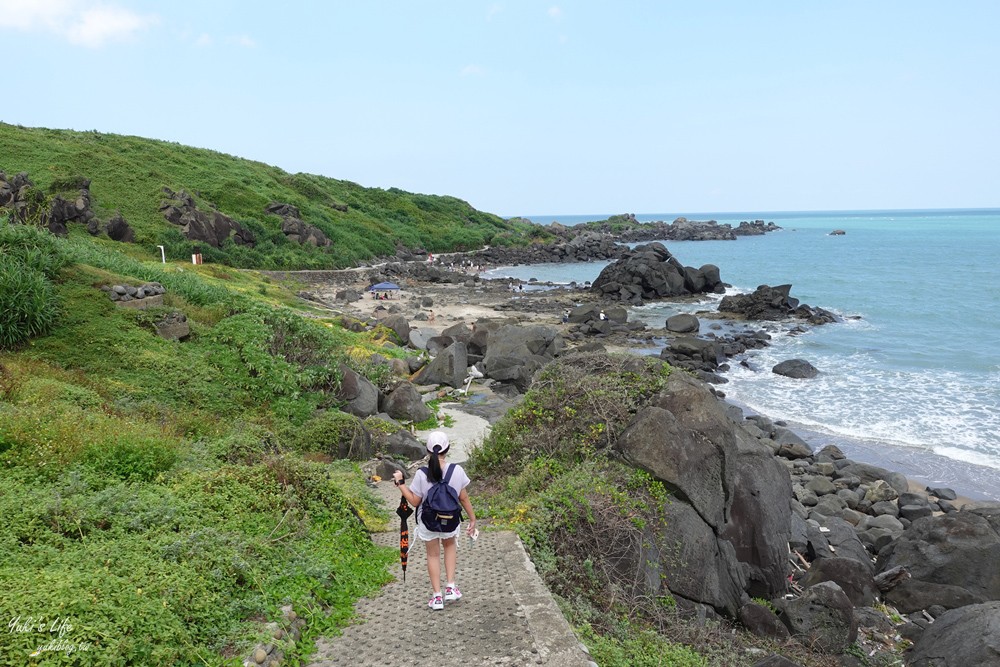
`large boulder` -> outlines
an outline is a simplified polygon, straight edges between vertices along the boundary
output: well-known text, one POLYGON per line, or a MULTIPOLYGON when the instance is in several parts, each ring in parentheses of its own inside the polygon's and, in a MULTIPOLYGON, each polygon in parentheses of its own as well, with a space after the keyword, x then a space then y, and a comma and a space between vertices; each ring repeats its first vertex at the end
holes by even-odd
POLYGON ((701 518, 714 529, 719 529, 724 522, 727 498, 726 489, 731 487, 732 469, 726 466, 726 454, 736 455, 731 443, 718 445, 706 440, 680 423, 673 413, 660 407, 650 406, 640 410, 618 439, 615 445, 627 463, 644 470, 670 487, 677 496, 692 506, 701 518), (730 452, 720 451, 725 445, 730 445, 730 452))
POLYGON ((379 323, 384 326, 392 330, 400 340, 402 345, 409 344, 410 328, 409 323, 405 316, 398 314, 389 314, 382 318, 379 323))
POLYGON ((1000 602, 994 601, 986 603, 967 606, 949 611, 938 617, 918 638, 907 658, 907 664, 911 667, 964 667, 1000 665, 1000 602))
POLYGON ((724 540, 719 540, 712 529, 689 504, 675 500, 666 503, 661 510, 662 521, 649 529, 638 550, 630 554, 635 560, 633 564, 639 572, 639 583, 647 594, 655 596, 663 595, 666 588, 673 595, 685 600, 708 605, 732 617, 736 617, 740 608, 750 600, 744 590, 745 580, 731 544, 724 540))
POLYGON ((857 639, 858 629, 851 601, 840 587, 832 581, 826 581, 810 587, 798 598, 785 602, 783 606, 783 619, 793 637, 816 652, 831 654, 840 654, 857 639))
POLYGON ((341 364, 339 368, 342 378, 336 397, 339 401, 345 401, 340 410, 362 418, 378 413, 379 392, 375 385, 366 378, 345 365, 341 364))
MULTIPOLYGON (((483 362, 484 374, 493 379, 514 384, 521 392, 526 391, 535 372, 563 351, 564 345, 563 339, 555 329, 541 325, 525 326, 506 325, 489 331, 486 352, 483 362)), ((475 333, 472 340, 476 340, 475 333)))
POLYGON ((463 386, 467 374, 468 362, 467 347, 464 342, 459 341, 454 343, 442 351, 428 364, 421 369, 414 378, 414 383, 423 384, 448 385, 455 388, 463 386))
POLYGON ((810 324, 821 324, 840 321, 836 315, 821 308, 815 308, 799 303, 798 299, 790 297, 791 284, 772 287, 767 285, 760 286, 751 294, 726 295, 720 303, 718 311, 738 315, 751 320, 777 321, 792 318, 807 320, 810 324))
POLYGON ((442 336, 447 336, 451 338, 455 341, 459 341, 466 344, 471 340, 473 333, 472 329, 468 325, 463 322, 459 322, 444 329, 441 333, 442 336))
POLYGON ((423 402, 421 396, 410 382, 401 382, 384 400, 382 408, 393 419, 415 422, 422 422, 433 416, 432 412, 423 402))
POLYGON ((332 243, 321 229, 313 225, 309 225, 302 220, 300 210, 295 206, 290 204, 278 202, 273 202, 264 208, 265 212, 279 216, 282 220, 281 229, 287 240, 297 243, 317 247, 327 247, 332 243))
POLYGON ((981 602, 1000 600, 1000 569, 997 558, 1000 553, 1000 535, 989 519, 971 510, 918 519, 893 543, 886 547, 879 555, 877 567, 880 572, 899 566, 908 570, 912 578, 886 594, 887 600, 896 605, 905 613, 916 611, 936 603, 948 607, 961 603, 981 602), (949 592, 947 599, 939 600, 933 596, 949 592))
MULTIPOLYGON (((770 597, 785 592, 787 545, 790 534, 790 479, 784 466, 777 462, 767 448, 729 418, 724 407, 704 385, 683 373, 673 373, 668 379, 664 390, 654 398, 649 407, 641 409, 614 445, 625 461, 648 472, 676 493, 675 505, 686 504, 714 536, 721 554, 732 553, 739 572, 730 572, 723 580, 738 582, 755 596, 770 597)), ((713 600, 690 598, 719 608, 717 594, 713 600)), ((680 535, 674 538, 684 542, 688 537, 680 535)))
POLYGON ((819 372, 811 363, 803 359, 789 359, 781 362, 772 367, 772 372, 776 374, 795 379, 808 379, 816 377, 819 372))
POLYGON ((645 245, 641 245, 625 253, 624 257, 605 267, 592 285, 592 290, 608 298, 639 304, 644 300, 715 291, 721 287, 717 267, 709 265, 700 269, 684 267, 659 241, 645 245))
POLYGON ((425 446, 412 434, 407 429, 401 429, 387 435, 373 435, 373 446, 375 450, 385 454, 389 454, 413 461, 421 459, 427 454, 425 446))
POLYGON ((120 213, 121 212, 117 212, 108 222, 105 230, 108 236, 115 241, 131 243, 135 241, 135 235, 133 230, 128 223, 120 213))
POLYGON ((790 297, 791 284, 772 287, 767 285, 760 285, 753 293, 728 295, 723 298, 718 308, 720 312, 736 314, 752 320, 778 321, 787 318, 798 305, 798 300, 790 297))
POLYGON ((671 332, 676 333, 697 333, 700 326, 699 320, 695 315, 686 313, 680 313, 667 318, 666 323, 666 329, 671 332))
POLYGON ((254 246, 256 242, 255 235, 248 229, 231 218, 217 211, 204 211, 198 209, 192 197, 184 191, 176 193, 164 186, 163 191, 167 197, 160 205, 160 211, 168 222, 180 226, 182 232, 187 239, 206 243, 215 248, 221 247, 226 240, 230 239, 237 245, 254 246))
POLYGON ((874 604, 878 591, 871 568, 854 559, 837 557, 815 560, 810 568, 798 583, 801 587, 806 588, 825 581, 832 581, 838 584, 851 601, 855 607, 868 607, 874 604))

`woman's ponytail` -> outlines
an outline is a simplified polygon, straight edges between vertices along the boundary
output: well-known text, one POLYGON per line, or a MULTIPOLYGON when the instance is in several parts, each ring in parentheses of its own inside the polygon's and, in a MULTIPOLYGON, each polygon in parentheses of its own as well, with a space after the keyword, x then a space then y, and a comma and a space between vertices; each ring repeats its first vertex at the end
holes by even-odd
POLYGON ((430 455, 428 465, 428 477, 430 482, 435 483, 441 481, 443 478, 443 473, 440 462, 441 447, 439 445, 435 445, 430 455))

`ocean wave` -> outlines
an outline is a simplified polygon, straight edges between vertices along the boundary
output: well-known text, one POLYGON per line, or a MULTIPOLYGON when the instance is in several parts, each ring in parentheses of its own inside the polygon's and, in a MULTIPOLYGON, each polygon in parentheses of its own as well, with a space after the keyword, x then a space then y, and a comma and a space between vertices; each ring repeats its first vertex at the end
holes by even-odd
POLYGON ((1000 468, 1000 443, 985 434, 1000 432, 1000 410, 997 406, 996 386, 988 381, 974 382, 965 374, 936 370, 915 372, 887 371, 871 352, 860 352, 850 355, 811 359, 821 375, 809 380, 788 379, 771 373, 770 368, 781 360, 801 356, 806 343, 800 338, 790 338, 752 356, 754 371, 735 364, 727 375, 729 396, 772 418, 795 421, 816 430, 836 435, 905 447, 941 452, 960 451, 965 453, 962 461, 981 456, 982 465, 1000 468))

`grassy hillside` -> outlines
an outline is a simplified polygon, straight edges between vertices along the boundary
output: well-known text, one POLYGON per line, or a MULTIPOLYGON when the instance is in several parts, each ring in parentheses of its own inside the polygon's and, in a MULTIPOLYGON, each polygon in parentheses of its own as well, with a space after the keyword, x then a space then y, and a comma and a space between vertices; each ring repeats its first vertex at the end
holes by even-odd
POLYGON ((229 245, 218 250, 199 244, 206 260, 240 267, 269 269, 342 268, 370 258, 395 254, 397 244, 436 252, 524 242, 531 225, 521 220, 506 221, 453 197, 415 194, 396 189, 367 188, 351 182, 307 174, 289 174, 279 168, 213 151, 131 136, 23 127, 0 123, 0 169, 11 175, 25 170, 37 186, 48 193, 73 192, 80 178, 90 178, 94 210, 104 221, 119 210, 136 232, 136 251, 151 257, 162 243, 172 257, 189 257, 196 247, 184 239, 178 228, 166 222, 158 209, 164 197, 162 187, 193 194, 201 210, 217 209, 252 230, 259 241, 254 249, 229 245), (321 229, 333 242, 328 248, 316 249, 286 240, 277 216, 265 214, 264 209, 271 201, 297 205, 305 222, 321 229), (347 212, 336 209, 346 204, 347 212))
POLYGON ((282 645, 290 662, 309 648, 311 638, 344 624, 357 597, 374 591, 388 578, 386 564, 399 555, 372 545, 366 530, 385 526, 355 463, 337 458, 353 441, 362 423, 336 409, 340 362, 380 379, 370 355, 402 356, 404 351, 387 344, 387 330, 355 334, 318 312, 301 312, 291 291, 256 274, 220 266, 140 261, 119 252, 121 244, 77 234, 58 240, 42 230, 0 222, 0 268, 16 267, 0 277, 0 299, 24 304, 17 277, 31 273, 46 297, 25 306, 29 314, 45 314, 44 327, 21 331, 11 308, 3 310, 0 329, 18 343, 0 345, 0 617, 19 620, 19 630, 0 633, 0 666, 32 664, 75 665, 237 665, 257 642, 274 642, 265 623, 279 618, 279 607, 289 604, 310 623, 302 642, 282 645), (137 284, 154 279, 167 288, 163 306, 141 311, 117 307, 99 287, 110 284, 137 284), (183 343, 157 337, 152 323, 173 310, 184 312, 192 329, 183 343))

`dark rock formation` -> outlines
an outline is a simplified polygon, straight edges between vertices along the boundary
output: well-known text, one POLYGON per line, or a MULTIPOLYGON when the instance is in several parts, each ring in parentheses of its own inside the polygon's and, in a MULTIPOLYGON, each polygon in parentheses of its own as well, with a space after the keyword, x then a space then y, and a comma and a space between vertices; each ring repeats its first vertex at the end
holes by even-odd
POLYGON ((424 445, 413 435, 408 430, 402 429, 387 435, 380 434, 376 431, 373 435, 373 448, 381 453, 402 457, 408 460, 413 461, 423 458, 427 453, 424 445))
POLYGON ((919 610, 936 603, 948 608, 962 604, 1000 600, 1000 568, 996 557, 1000 552, 1000 535, 990 521, 975 510, 970 510, 923 518, 916 521, 893 543, 880 553, 877 565, 880 572, 900 565, 908 571, 912 578, 890 591, 886 598, 906 613, 919 610))
POLYGON ((135 241, 135 235, 133 230, 119 211, 108 221, 105 231, 110 238, 116 241, 131 243, 135 241))
POLYGON ((827 581, 815 585, 805 590, 800 598, 787 601, 783 604, 784 620, 792 636, 816 652, 832 654, 841 653, 857 639, 858 629, 850 600, 837 584, 827 581))
POLYGON ((618 244, 613 236, 590 231, 572 232, 576 235, 566 242, 547 244, 533 244, 527 247, 509 247, 495 246, 472 254, 471 258, 474 263, 491 265, 547 263, 552 262, 577 262, 613 259, 620 257, 627 251, 626 247, 618 244))
POLYGON ((467 347, 464 342, 456 341, 436 356, 433 360, 417 373, 413 380, 418 384, 427 384, 448 385, 455 388, 463 387, 467 372, 468 363, 467 356, 467 347))
POLYGON ((722 293, 724 286, 719 278, 718 268, 713 265, 707 265, 699 269, 683 266, 660 242, 636 247, 626 253, 623 258, 605 267, 592 285, 592 290, 606 297, 640 305, 645 300, 711 292, 722 293))
POLYGON ((855 607, 867 607, 874 604, 878 591, 871 568, 864 563, 854 559, 837 557, 816 560, 810 569, 798 582, 800 586, 806 588, 824 581, 833 581, 842 589, 855 607))
POLYGON ((803 359, 789 359, 781 362, 772 367, 772 372, 776 374, 795 379, 807 379, 816 377, 820 372, 811 363, 803 359))
POLYGON ((282 219, 281 229, 287 239, 296 243, 318 247, 326 247, 331 245, 331 241, 322 230, 315 226, 307 224, 302 220, 299 209, 291 204, 277 202, 273 202, 265 207, 265 213, 276 215, 282 219))
MULTIPOLYGON (((644 223, 637 222, 634 215, 627 214, 612 217, 600 223, 587 225, 586 229, 613 235, 623 242, 678 241, 719 240, 734 240, 739 236, 761 235, 781 228, 773 223, 760 220, 740 222, 738 227, 734 229, 730 224, 719 224, 716 220, 700 221, 689 220, 680 216, 670 223, 659 221, 644 223)), ((573 234, 574 229, 559 225, 560 231, 554 223, 549 229, 568 237, 573 234)))
POLYGON ((789 638, 789 632, 787 628, 781 621, 769 608, 752 601, 740 608, 738 616, 741 623, 754 635, 773 639, 780 642, 789 638))
POLYGON ((967 606, 949 611, 937 618, 920 636, 907 657, 907 664, 911 667, 952 667, 993 666, 1000 665, 1000 602, 997 601, 967 606))
POLYGON ((410 382, 401 382, 384 400, 382 408, 393 419, 417 422, 425 421, 434 415, 423 402, 420 394, 410 382))
POLYGON ((639 412, 614 445, 625 461, 650 473, 674 491, 678 500, 665 509, 671 542, 676 541, 681 549, 691 549, 690 558, 679 560, 697 571, 680 574, 677 563, 666 563, 656 554, 643 554, 652 560, 644 567, 646 582, 658 581, 657 568, 664 572, 671 592, 734 616, 747 600, 747 591, 767 598, 784 592, 790 521, 787 499, 791 492, 787 473, 766 448, 747 432, 735 426, 720 403, 703 384, 679 372, 669 377, 666 388, 648 406, 639 412), (706 549, 699 557, 694 549, 706 549))
MULTIPOLYGON (((520 391, 526 391, 535 372, 563 351, 564 343, 562 336, 553 328, 542 326, 518 326, 506 325, 489 332, 483 364, 484 372, 487 376, 496 380, 513 384, 520 391)), ((470 352, 477 343, 477 331, 470 340, 470 352)), ((481 324, 477 322, 477 329, 481 324)))
POLYGON ((701 324, 695 315, 683 313, 671 316, 667 319, 665 324, 668 331, 675 333, 697 333, 701 324))
POLYGON ((341 383, 336 395, 337 399, 344 402, 340 409, 345 412, 362 418, 378 413, 379 394, 378 389, 366 378, 345 365, 341 364, 339 368, 342 376, 341 383))
POLYGON ((386 316, 380 320, 380 324, 392 330, 396 335, 400 341, 401 345, 405 345, 409 342, 410 330, 410 326, 408 321, 403 315, 397 314, 392 314, 386 316))
POLYGON ((198 209, 193 198, 185 191, 176 193, 164 186, 163 191, 168 197, 160 204, 160 211, 168 222, 180 226, 185 237, 190 240, 203 242, 218 249, 228 238, 238 245, 254 246, 256 242, 255 235, 248 229, 231 218, 217 211, 206 212, 198 209))
POLYGON ((793 318, 804 319, 813 324, 820 324, 839 321, 836 315, 820 308, 812 308, 789 296, 791 288, 790 284, 773 287, 764 284, 750 294, 729 295, 722 298, 718 311, 737 315, 752 320, 777 321, 793 318))

